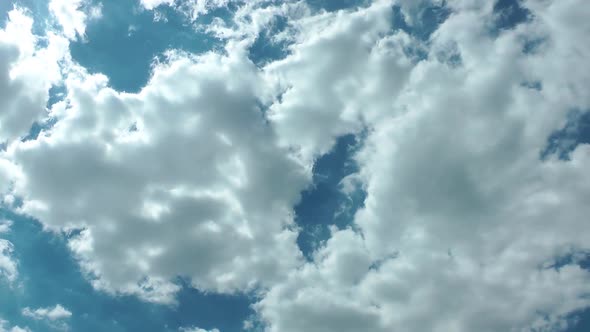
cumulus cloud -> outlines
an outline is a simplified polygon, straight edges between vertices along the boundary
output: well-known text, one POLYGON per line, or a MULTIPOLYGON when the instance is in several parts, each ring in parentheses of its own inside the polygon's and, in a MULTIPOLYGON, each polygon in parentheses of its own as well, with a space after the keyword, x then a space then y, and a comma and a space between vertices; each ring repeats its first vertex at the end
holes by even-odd
MULTIPOLYGON (((583 174, 590 157, 590 146, 578 146, 568 163, 553 157, 543 161, 539 157, 552 131, 558 129, 570 110, 590 108, 589 93, 582 87, 588 84, 584 61, 590 54, 590 48, 578 44, 578 32, 589 29, 579 2, 526 2, 535 18, 495 37, 491 32, 493 19, 492 6, 472 6, 466 1, 450 1, 455 12, 430 38, 427 57, 415 63, 409 50, 425 45, 399 31, 383 37, 378 34, 367 38, 364 56, 356 56, 345 66, 339 66, 318 77, 326 79, 302 81, 293 74, 282 82, 288 88, 271 119, 293 133, 285 138, 310 151, 324 150, 317 142, 328 142, 341 132, 336 130, 352 131, 347 113, 354 104, 362 105, 361 113, 369 132, 366 143, 356 157, 367 194, 365 205, 356 215, 353 229, 335 230, 327 244, 316 253, 314 261, 300 269, 285 282, 274 287, 256 306, 270 331, 384 331, 399 330, 426 331, 487 331, 565 329, 568 315, 590 305, 588 298, 590 273, 578 266, 575 260, 560 267, 559 259, 590 248, 585 235, 590 231, 582 216, 589 214, 583 199, 589 195, 590 187, 583 174), (369 85, 368 92, 388 98, 357 98, 359 90, 380 79, 378 74, 349 93, 333 94, 334 87, 350 82, 362 82, 364 72, 377 72, 393 66, 379 66, 367 61, 375 52, 394 63, 405 63, 398 72, 387 76, 393 83, 369 85), (330 121, 313 121, 305 124, 325 136, 309 141, 294 134, 308 116, 284 106, 303 100, 317 101, 317 110, 330 110, 330 121), (524 51, 531 38, 542 38, 549 44, 534 53, 524 51), (521 83, 532 80, 542 82, 543 89, 532 89, 521 83), (564 57, 579 70, 562 67, 564 57), (347 70, 360 64, 362 71, 347 70), (299 88, 307 93, 295 94, 299 88)), ((356 45, 348 40, 350 34, 336 30, 355 21, 339 13, 328 27, 316 28, 313 39, 343 43, 341 49, 354 50, 356 45)), ((313 49, 305 49, 307 40, 293 46, 294 59, 313 58, 313 49)), ((353 15, 359 17, 372 14, 369 8, 353 15)), ((328 48, 318 54, 335 57, 328 48)))
MULTIPOLYGON (((69 231, 69 246, 94 286, 113 293, 134 294, 153 302, 172 303, 179 286, 172 281, 177 277, 188 278, 197 289, 225 293, 256 291, 258 322, 250 321, 247 326, 263 326, 267 332, 330 331, 530 331, 566 329, 569 315, 590 306, 590 272, 580 267, 578 258, 590 252, 587 199, 590 189, 585 172, 590 159, 590 145, 578 145, 567 162, 554 156, 540 157, 550 135, 562 126, 570 112, 590 110, 590 46, 582 43, 590 29, 589 9, 581 0, 517 2, 530 12, 530 19, 507 29, 497 29, 494 5, 468 0, 410 2, 380 0, 354 10, 312 13, 304 4, 240 8, 234 25, 215 25, 210 28, 227 42, 225 50, 196 56, 174 51, 154 66, 151 81, 138 93, 121 93, 109 87, 107 78, 70 63, 66 69, 66 98, 52 107, 51 116, 57 121, 34 140, 11 142, 0 156, 0 171, 10 175, 10 182, 0 184, 0 190, 23 199, 18 211, 38 219, 48 231, 69 231), (331 228, 331 237, 305 263, 296 245, 297 230, 292 211, 301 191, 310 184, 310 171, 316 158, 330 151, 339 135, 362 133, 365 137, 355 157, 360 172, 354 175, 366 192, 365 204, 356 214, 349 229, 331 228), (289 18, 287 57, 259 68, 248 59, 247 48, 277 14, 289 18), (421 14, 428 6, 447 6, 451 14, 427 39, 396 28, 394 5, 398 5, 408 25, 419 30, 421 14)), ((152 8, 167 1, 143 1, 145 8, 152 8)))
POLYGON ((42 48, 38 46, 39 37, 33 34, 32 29, 33 21, 22 9, 15 9, 9 12, 5 28, 0 30, 0 144, 27 134, 33 122, 43 119, 46 115, 46 104, 49 97, 48 91, 52 84, 61 78, 58 63, 67 50, 67 41, 60 37, 52 34, 46 35, 47 46, 42 48))
POLYGON ((71 312, 59 304, 58 304, 53 307, 40 308, 34 309, 27 307, 22 310, 22 315, 32 318, 36 320, 45 320, 54 321, 68 318, 72 316, 71 312))
POLYGON ((275 143, 275 134, 265 121, 257 100, 259 81, 256 67, 239 52, 228 57, 213 53, 196 57, 171 52, 169 60, 155 68, 152 81, 138 94, 120 93, 109 88, 105 76, 88 74, 82 69, 73 70, 65 82, 68 92, 65 100, 51 109, 57 123, 34 140, 12 144, 5 153, 20 169, 24 176, 14 184, 14 194, 25 198, 20 212, 36 217, 49 229, 81 229, 80 235, 71 239, 70 245, 97 287, 107 290, 138 294, 153 301, 170 302, 178 287, 169 281, 176 276, 188 277, 196 288, 225 292, 253 289, 281 278, 300 261, 301 255, 295 243, 297 232, 293 229, 291 208, 299 198, 299 193, 309 182, 309 171, 275 143))
POLYGON ((53 329, 65 331, 69 329, 67 321, 72 315, 70 311, 59 304, 57 304, 53 307, 49 307, 33 309, 26 307, 22 310, 22 315, 38 321, 43 321, 45 324, 53 329))
POLYGON ((0 279, 6 279, 10 283, 14 282, 18 276, 17 263, 13 256, 13 252, 14 248, 11 242, 4 239, 0 239, 0 279))
POLYGON ((49 3, 49 10, 54 17, 61 28, 64 35, 65 36, 70 39, 76 39, 78 36, 83 38, 85 36, 86 26, 89 20, 98 19, 102 17, 102 4, 91 5, 89 0, 51 0, 49 3))
POLYGON ((8 233, 10 230, 11 225, 12 227, 12 222, 8 220, 1 220, 0 218, 0 234, 4 233, 8 233))

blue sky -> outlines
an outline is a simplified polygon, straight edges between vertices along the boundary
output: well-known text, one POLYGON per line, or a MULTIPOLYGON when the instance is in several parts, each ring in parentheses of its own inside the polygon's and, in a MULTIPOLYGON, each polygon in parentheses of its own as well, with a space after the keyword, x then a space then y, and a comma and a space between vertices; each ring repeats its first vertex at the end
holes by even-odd
POLYGON ((586 196, 590 191, 584 166, 590 161, 590 97, 586 91, 589 49, 578 39, 589 25, 577 11, 589 12, 583 1, 536 3, 500 0, 491 5, 470 5, 468 0, 396 1, 317 0, 298 1, 176 1, 174 5, 136 0, 84 0, 76 1, 17 0, 0 3, 0 99, 0 195, 0 304, 0 331, 180 331, 199 332, 390 331, 405 327, 410 331, 587 331, 590 327, 590 272, 586 196), (31 17, 32 33, 22 26, 31 17))

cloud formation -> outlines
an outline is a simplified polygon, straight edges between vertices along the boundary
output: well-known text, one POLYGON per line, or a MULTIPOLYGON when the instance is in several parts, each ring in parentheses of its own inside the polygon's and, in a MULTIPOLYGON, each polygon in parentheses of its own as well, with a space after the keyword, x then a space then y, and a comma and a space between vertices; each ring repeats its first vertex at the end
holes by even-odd
MULTIPOLYGON (((298 145, 313 151, 338 134, 329 132, 359 121, 349 121, 358 115, 370 129, 365 145, 356 156, 367 195, 364 208, 357 213, 353 229, 334 230, 331 239, 316 254, 314 262, 305 266, 283 283, 275 286, 256 306, 270 331, 387 331, 404 329, 415 331, 452 331, 561 330, 568 326, 568 314, 587 307, 590 274, 574 261, 561 267, 557 261, 575 253, 588 251, 585 198, 590 187, 582 174, 590 156, 589 146, 578 146, 568 163, 553 156, 543 162, 539 156, 551 133, 572 109, 589 109, 586 70, 575 73, 561 65, 564 59, 585 68, 590 49, 576 43, 577 33, 589 27, 574 3, 525 3, 535 18, 495 37, 491 26, 494 15, 492 6, 476 6, 466 1, 449 1, 453 14, 443 23, 425 46, 401 30, 384 37, 377 33, 361 39, 342 28, 359 22, 377 22, 384 9, 377 4, 350 15, 333 14, 329 26, 306 24, 314 39, 339 44, 352 55, 357 47, 360 53, 314 80, 288 79, 283 82, 289 88, 276 108, 274 118, 298 145), (317 101, 316 109, 331 113, 327 121, 311 121, 305 112, 285 107, 299 102, 307 111, 304 101, 317 101), (305 142, 310 136, 297 136, 299 121, 327 136, 305 142), (545 43, 535 52, 523 51, 531 38, 542 38, 545 43), (412 56, 423 46, 429 55, 417 61, 412 56), (526 81, 540 81, 543 87, 539 90, 528 87, 526 81), (334 94, 341 85, 355 86, 341 95, 334 94), (362 50, 357 46, 359 38, 369 45, 362 50), (377 97, 355 98, 363 91, 377 97), (381 73, 388 83, 380 84, 381 73)), ((316 53, 303 42, 292 47, 293 59, 348 59, 330 47, 316 53)))
POLYGON ((47 47, 40 47, 40 38, 32 33, 33 21, 22 9, 15 9, 9 12, 5 28, 0 30, 0 144, 27 135, 33 123, 42 120, 47 115, 46 107, 49 97, 49 88, 61 78, 59 63, 67 49, 67 41, 62 37, 52 34, 47 35, 44 39, 47 47))
POLYGON ((119 93, 108 88, 105 76, 88 74, 81 68, 74 68, 65 81, 68 91, 67 99, 53 107, 52 114, 57 120, 54 126, 40 135, 38 139, 11 145, 7 152, 8 158, 21 167, 22 180, 15 183, 14 194, 26 198, 20 210, 41 220, 50 229, 78 229, 82 231, 69 244, 99 288, 138 294, 153 301, 170 302, 178 287, 170 282, 176 276, 188 277, 196 288, 225 292, 253 289, 272 280, 277 280, 297 265, 301 255, 295 243, 296 233, 292 228, 291 209, 309 180, 308 170, 275 144, 275 133, 266 124, 256 98, 258 85, 256 68, 240 54, 225 56, 209 53, 198 57, 171 53, 167 63, 155 67, 151 82, 138 94, 119 93))
MULTIPOLYGON (((38 61, 51 47, 38 51, 29 18, 15 10, 0 39, 0 83, 15 91, 5 96, 14 110, 24 109, 19 95, 34 93, 33 112, 1 112, 0 137, 9 142, 0 157, 0 191, 23 200, 16 211, 37 218, 48 231, 65 232, 71 249, 93 286, 113 294, 133 294, 151 302, 174 303, 180 277, 202 291, 224 293, 255 292, 256 318, 246 326, 261 326, 267 332, 424 331, 550 331, 567 329, 574 313, 590 306, 590 273, 579 264, 590 251, 587 200, 590 184, 585 174, 590 158, 590 145, 575 146, 568 161, 542 154, 552 133, 562 128, 570 113, 590 111, 590 45, 581 42, 590 30, 590 8, 580 0, 515 2, 525 19, 498 23, 507 13, 495 4, 468 0, 410 2, 378 0, 357 8, 334 12, 314 11, 303 3, 244 5, 235 13, 233 24, 214 22, 207 30, 224 40, 225 48, 196 55, 173 49, 153 65, 152 78, 138 94, 112 90, 105 75, 91 73, 64 55, 49 57, 61 60, 65 98, 51 107, 48 115, 56 121, 34 139, 19 141, 33 122, 45 117, 48 89, 62 73, 48 76, 42 84, 25 89, 18 68, 27 61, 38 61), (331 150, 338 137, 349 134, 363 135, 363 144, 354 155, 359 171, 353 176, 367 195, 348 228, 331 227, 331 236, 307 262, 296 245, 298 230, 292 213, 302 191, 311 185, 313 162, 331 150), (283 58, 256 65, 247 52, 263 30, 271 28, 278 16, 288 22, 277 39, 287 44, 283 58), (426 11, 445 7, 449 15, 439 22, 424 22, 426 11), (9 39, 9 31, 18 31, 27 38, 9 39), (2 126, 12 120, 20 125, 2 126)), ((25 316, 61 319, 72 314, 60 307, 22 310, 25 316)), ((142 1, 148 11, 169 1, 142 1)), ((65 38, 84 30, 64 25, 65 38)))

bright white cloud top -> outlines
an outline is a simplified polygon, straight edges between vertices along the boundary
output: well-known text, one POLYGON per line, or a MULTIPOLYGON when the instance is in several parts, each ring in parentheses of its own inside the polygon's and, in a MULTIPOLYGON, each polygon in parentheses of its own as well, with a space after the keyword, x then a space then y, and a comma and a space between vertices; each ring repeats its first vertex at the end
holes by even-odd
MULTIPOLYGON (((491 1, 448 0, 450 15, 426 41, 394 27, 393 4, 399 4, 409 26, 420 26, 420 9, 432 1, 375 1, 358 9, 316 13, 300 2, 242 6, 233 25, 214 24, 207 28, 223 39, 226 47, 195 56, 175 49, 154 65, 152 78, 138 94, 112 90, 105 75, 91 73, 68 57, 67 39, 84 34, 84 15, 76 14, 81 2, 70 5, 54 0, 52 9, 63 28, 63 36, 52 34, 47 46, 39 47, 28 16, 15 9, 0 36, 0 140, 7 143, 0 155, 0 189, 5 197, 23 199, 15 211, 37 218, 49 232, 72 232, 69 246, 92 285, 111 294, 133 294, 151 302, 174 303, 178 276, 188 278, 193 288, 214 293, 256 292, 256 319, 267 332, 494 331, 559 331, 568 328, 568 316, 590 306, 590 271, 580 267, 578 258, 590 251, 590 181, 587 175, 590 145, 578 145, 567 160, 540 156, 551 133, 562 128, 572 111, 590 111, 590 42, 590 7, 584 0, 522 1, 530 18, 510 29, 493 29, 498 16, 491 1), (336 139, 346 133, 366 136, 354 158, 360 169, 353 177, 366 192, 366 199, 347 229, 332 228, 331 237, 307 261, 299 250, 293 209, 302 191, 312 185, 312 162, 332 148, 336 139), (276 14, 289 21, 287 32, 274 38, 291 42, 286 57, 257 67, 248 57, 248 48, 276 14), (32 123, 52 117, 53 121, 37 138, 23 141, 32 123), (66 92, 63 100, 46 109, 50 86, 63 83, 66 92)), ((52 309, 25 309, 23 315, 60 319, 72 314, 59 305, 52 309)), ((0 270, 13 280, 17 273, 8 256, 13 248, 0 241, 0 270)), ((146 10, 175 2, 142 0, 146 10)), ((228 1, 196 2, 194 6, 224 6, 228 1)))

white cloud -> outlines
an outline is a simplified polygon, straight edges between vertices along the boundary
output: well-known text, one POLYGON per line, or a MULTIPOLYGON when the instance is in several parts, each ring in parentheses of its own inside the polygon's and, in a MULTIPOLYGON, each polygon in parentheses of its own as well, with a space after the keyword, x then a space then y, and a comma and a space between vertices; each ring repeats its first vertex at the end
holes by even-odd
POLYGON ((85 228, 82 234, 69 243, 72 248, 97 287, 115 292, 134 293, 155 302, 171 302, 178 287, 169 281, 176 276, 189 277, 195 287, 208 291, 231 292, 254 289, 280 279, 300 262, 301 256, 295 242, 297 233, 292 228, 292 207, 299 198, 299 192, 309 183, 309 171, 275 144, 275 132, 265 122, 256 100, 259 79, 257 69, 239 53, 227 57, 212 53, 195 58, 172 53, 169 61, 156 67, 151 82, 138 94, 119 93, 107 87, 105 78, 99 75, 92 76, 82 72, 71 72, 66 82, 68 93, 65 101, 56 105, 52 111, 58 122, 36 140, 12 144, 5 155, 22 169, 23 178, 15 183, 14 194, 25 198, 20 211, 40 219, 49 229, 85 228))
POLYGON ((37 320, 45 320, 54 321, 66 319, 71 317, 72 313, 68 310, 59 304, 58 304, 53 307, 40 308, 34 309, 27 307, 22 310, 22 314, 27 317, 37 320))
POLYGON ((161 5, 167 4, 168 5, 172 5, 174 2, 174 0, 141 0, 141 3, 146 9, 151 10, 161 5))
POLYGON ((12 227, 12 221, 8 220, 4 220, 0 219, 0 234, 4 233, 8 233, 10 230, 11 225, 12 227))
POLYGON ((185 332, 221 332, 217 329, 207 330, 195 327, 191 327, 189 328, 180 328, 180 330, 178 331, 185 332))
POLYGON ((590 191, 584 170, 590 159, 590 145, 579 146, 568 163, 554 158, 542 162, 539 157, 552 131, 559 128, 570 109, 590 109, 588 82, 590 47, 579 44, 579 33, 589 28, 581 1, 530 3, 535 20, 494 38, 490 32, 491 9, 456 1, 449 3, 457 10, 431 38, 428 58, 416 63, 407 48, 425 46, 400 32, 387 37, 386 27, 377 33, 363 35, 363 28, 345 29, 361 22, 372 28, 378 27, 384 8, 374 12, 370 8, 354 14, 328 14, 328 21, 307 22, 300 41, 291 48, 293 55, 264 69, 271 74, 276 71, 286 91, 280 103, 273 104, 271 120, 278 125, 280 137, 288 144, 299 146, 306 156, 326 152, 335 136, 357 130, 359 116, 368 128, 366 143, 356 157, 367 193, 366 206, 355 215, 355 230, 335 231, 325 247, 315 254, 315 259, 269 291, 256 307, 269 332, 312 331, 526 331, 543 328, 561 330, 567 325, 567 315, 589 306, 590 273, 573 262, 558 269, 551 268, 560 257, 590 249, 586 235, 590 232, 584 216, 590 213, 584 202, 590 191), (521 51, 527 38, 546 37, 548 45, 536 54, 525 54, 521 51), (448 64, 448 45, 454 45, 461 58, 461 66, 448 64), (544 88, 540 91, 527 88, 520 83, 540 79, 544 88))
MULTIPOLYGON (((154 66, 154 75, 146 87, 135 95, 109 89, 106 76, 89 74, 74 64, 67 70, 67 99, 51 108, 57 123, 31 142, 11 142, 1 157, 0 172, 10 174, 11 182, 0 188, 24 199, 19 211, 39 219, 48 230, 84 229, 68 243, 95 286, 111 292, 135 294, 151 301, 170 303, 179 287, 170 281, 177 276, 188 277, 197 289, 228 293, 255 289, 261 300, 254 306, 267 332, 395 331, 523 331, 565 328, 567 315, 589 306, 590 272, 579 267, 575 258, 563 266, 554 266, 561 257, 590 251, 587 201, 590 185, 584 173, 590 160, 590 145, 580 145, 567 161, 539 158, 550 134, 561 126, 571 109, 590 110, 589 46, 583 43, 590 8, 580 1, 523 1, 533 13, 531 21, 494 35, 492 6, 469 0, 451 0, 453 13, 426 43, 391 27, 392 1, 374 1, 368 8, 312 16, 305 6, 245 7, 236 15, 237 25, 210 27, 227 40, 227 56, 211 52, 197 57, 170 51, 168 60, 154 66), (355 156, 361 171, 355 175, 367 193, 366 205, 356 213, 353 229, 332 229, 332 238, 314 254, 313 262, 304 263, 297 247, 292 208, 309 182, 312 162, 331 148, 337 136, 366 130, 365 144, 355 156), (275 14, 287 16, 290 20, 290 55, 259 70, 246 57, 246 47, 275 14), (533 53, 522 52, 528 40, 545 40, 533 53), (522 82, 539 81, 543 89, 529 89, 522 82), (259 107, 260 101, 270 106, 266 114, 259 107)), ((403 0, 403 12, 415 21, 421 9, 403 0)))
POLYGON ((64 36, 72 40, 79 36, 83 38, 85 36, 87 21, 94 19, 98 19, 102 17, 102 3, 92 6, 88 0, 51 0, 49 3, 49 9, 51 13, 55 18, 62 29, 64 36))
POLYGON ((409 37, 403 34, 379 38, 391 30, 391 4, 386 1, 379 1, 367 9, 349 13, 326 13, 318 16, 304 17, 291 23, 300 30, 294 44, 290 46, 291 55, 283 60, 272 63, 264 68, 269 82, 273 83, 281 98, 272 105, 268 117, 277 128, 282 144, 297 148, 305 160, 312 160, 319 155, 328 152, 337 136, 353 132, 360 132, 368 122, 376 122, 383 114, 382 109, 390 106, 403 84, 411 68, 412 61, 403 55, 409 37))
POLYGON ((14 249, 13 244, 9 241, 4 239, 0 239, 0 279, 6 279, 10 283, 14 282, 18 275, 17 262, 13 256, 14 249))
POLYGON ((32 33, 33 20, 20 9, 14 9, 7 14, 9 18, 4 29, 0 31, 0 143, 26 135, 34 121, 40 120, 46 116, 46 105, 48 98, 48 91, 52 84, 61 78, 58 62, 67 50, 67 41, 50 33, 47 37, 48 46, 44 48, 38 48, 38 42, 39 38, 32 33))
POLYGON ((31 331, 28 327, 22 328, 18 326, 14 326, 9 328, 9 322, 0 318, 0 332, 29 332, 31 331))

